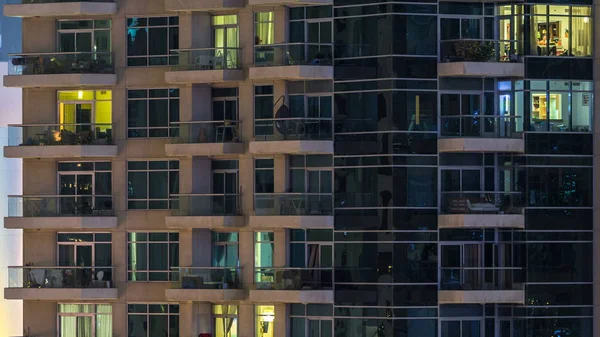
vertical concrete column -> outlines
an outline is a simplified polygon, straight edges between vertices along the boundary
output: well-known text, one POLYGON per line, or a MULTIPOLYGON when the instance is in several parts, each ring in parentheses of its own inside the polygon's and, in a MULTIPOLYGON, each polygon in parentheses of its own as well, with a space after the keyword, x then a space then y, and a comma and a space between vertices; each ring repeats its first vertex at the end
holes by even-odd
POLYGON ((179 115, 180 121, 193 121, 193 90, 191 85, 181 85, 179 88, 179 115))
POLYGON ((288 10, 287 6, 277 6, 273 8, 275 19, 275 43, 286 43, 288 40, 288 10))
MULTIPOLYGON (((244 303, 239 305, 238 318, 238 326, 240 327, 238 331, 238 337, 255 337, 255 333, 256 329, 255 325, 255 321, 254 304, 248 304, 244 303)), ((280 335, 274 335, 278 337, 280 335)), ((285 335, 281 336, 285 337, 285 335)))
POLYGON ((212 47, 212 29, 211 14, 207 12, 194 12, 191 16, 192 18, 190 27, 192 31, 192 43, 190 48, 207 48, 212 47))
POLYGON ((187 181, 188 185, 191 181, 192 189, 192 193, 199 194, 208 194, 212 192, 212 164, 210 159, 205 157, 193 157, 191 161, 192 161, 192 170, 191 179, 187 181))
POLYGON ((250 230, 242 229, 239 232, 239 263, 241 268, 242 280, 243 285, 244 289, 250 289, 253 287, 254 275, 254 232, 250 230))
POLYGON ((282 303, 274 304, 275 309, 274 322, 274 336, 288 336, 288 332, 287 323, 288 322, 287 315, 287 305, 282 303))
POLYGON ((127 160, 112 160, 112 185, 113 203, 113 207, 117 215, 119 220, 119 224, 125 223, 126 214, 127 206, 128 186, 127 169, 127 160))
POLYGON ((124 300, 112 304, 112 312, 113 336, 127 336, 128 334, 127 309, 127 305, 124 300))
POLYGON ((113 277, 113 282, 115 282, 115 286, 120 289, 126 289, 127 285, 127 233, 124 229, 123 231, 116 231, 112 233, 112 252, 113 258, 112 258, 114 270, 113 277))
MULTIPOLYGON (((180 194, 191 194, 193 191, 191 182, 193 178, 193 159, 189 157, 179 158, 179 190, 180 194)), ((185 207, 187 205, 180 205, 181 207, 185 207)))
POLYGON ((193 253, 191 266, 202 267, 211 266, 212 254, 212 241, 211 234, 212 234, 210 229, 192 229, 192 253, 193 253))
POLYGON ((192 230, 188 229, 180 229, 179 232, 179 265, 182 267, 187 267, 192 266, 193 258, 193 237, 192 230))
POLYGON ((254 86, 250 82, 240 83, 240 86, 238 88, 238 117, 241 123, 241 133, 242 141, 247 144, 254 139, 254 86))
POLYGON ((196 323, 193 330, 189 331, 195 331, 194 337, 201 333, 213 333, 212 328, 212 304, 205 302, 195 303, 195 316, 196 323))
POLYGON ((254 214, 254 161, 253 157, 249 156, 244 156, 239 158, 238 164, 239 166, 239 180, 241 195, 241 208, 242 214, 246 215, 250 215, 254 214))
POLYGON ((249 67, 253 64, 254 60, 254 46, 255 38, 254 33, 255 29, 254 24, 254 13, 251 7, 246 7, 238 12, 238 22, 239 40, 241 51, 241 60, 243 68, 249 67))
POLYGON ((126 102, 127 98, 127 91, 125 88, 115 87, 112 90, 112 133, 113 143, 119 146, 120 150, 126 145, 127 133, 127 124, 128 122, 127 117, 126 104, 120 104, 116 102, 126 102))
POLYGON ((194 303, 190 302, 179 302, 179 331, 182 331, 181 337, 194 337, 198 334, 193 334, 195 327, 195 322, 194 303))
POLYGON ((275 229, 274 232, 274 260, 273 262, 275 267, 283 267, 288 265, 288 248, 287 250, 288 242, 288 231, 285 229, 275 229))
POLYGON ((287 156, 283 155, 278 155, 274 157, 274 189, 275 193, 283 193, 287 192, 288 188, 287 179, 287 156))

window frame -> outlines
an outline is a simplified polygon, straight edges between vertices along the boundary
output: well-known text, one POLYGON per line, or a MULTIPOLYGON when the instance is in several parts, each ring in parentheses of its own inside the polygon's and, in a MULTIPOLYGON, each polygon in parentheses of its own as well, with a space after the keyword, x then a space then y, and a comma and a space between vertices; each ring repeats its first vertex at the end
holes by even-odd
POLYGON ((159 15, 155 16, 126 16, 126 33, 125 37, 126 39, 126 67, 157 67, 174 65, 178 65, 178 60, 177 53, 172 53, 171 50, 179 49, 179 15, 159 15), (167 32, 167 49, 168 53, 164 55, 154 55, 150 54, 150 40, 152 39, 150 35, 150 28, 166 28, 167 32), (146 29, 146 50, 144 55, 129 55, 130 50, 129 45, 129 29, 146 29), (148 20, 157 18, 166 18, 167 24, 165 25, 149 25, 148 20), (129 26, 129 19, 146 20, 146 25, 129 26), (171 42, 170 38, 171 36, 171 29, 177 29, 177 39, 174 40, 174 48, 170 48, 171 42), (153 58, 166 58, 166 64, 151 64, 150 59, 153 58), (144 65, 134 65, 130 64, 130 60, 134 60, 137 59, 145 59, 144 65), (178 24, 171 24, 171 20, 176 18, 178 24))
POLYGON ((174 160, 170 159, 160 160, 152 159, 154 160, 128 160, 127 163, 127 210, 167 210, 175 207, 171 195, 179 193, 179 176, 176 187, 175 193, 171 193, 172 186, 171 185, 171 172, 175 172, 179 175, 179 160, 174 160), (168 179, 167 180, 167 186, 168 194, 166 199, 159 199, 149 198, 151 180, 150 182, 150 172, 167 172, 168 179), (133 187, 129 186, 130 179, 129 178, 129 173, 135 173, 138 172, 146 172, 146 198, 131 198, 130 195, 133 191, 133 187), (163 169, 149 169, 149 162, 167 162, 167 167, 163 169), (146 162, 146 169, 129 169, 129 163, 134 162, 146 162), (157 202, 167 202, 167 208, 154 208, 149 206, 152 201, 157 202), (146 202, 146 208, 136 208, 130 207, 130 202, 146 202), (171 163, 177 162, 177 168, 172 168, 171 163))
POLYGON ((61 330, 61 317, 92 317, 92 322, 91 326, 92 330, 89 336, 96 336, 97 328, 97 315, 105 315, 110 317, 112 323, 113 315, 112 304, 108 303, 56 303, 56 317, 57 321, 56 324, 57 330, 57 334, 59 337, 63 337, 60 332, 61 330), (95 312, 85 313, 78 312, 76 313, 60 313, 60 305, 93 305, 95 309, 95 312), (111 309, 110 313, 98 313, 98 305, 105 305, 111 309))
MULTIPOLYGON (((171 316, 177 316, 178 327, 177 325, 178 335, 176 336, 170 336, 170 329, 165 336, 169 337, 179 337, 180 324, 180 311, 179 304, 165 303, 139 303, 135 302, 131 303, 127 302, 127 325, 129 326, 129 321, 129 316, 146 316, 146 322, 150 322, 150 316, 167 316, 167 326, 171 327, 170 326, 171 320, 171 316), (167 309, 167 313, 158 313, 150 312, 149 307, 151 305, 164 305, 167 309), (145 313, 130 312, 129 305, 145 305, 146 309, 145 313), (177 307, 177 312, 172 312, 171 309, 172 305, 177 307)), ((148 328, 147 333, 147 337, 150 337, 150 331, 148 328)), ((129 335, 129 327, 127 332, 129 335)))
POLYGON ((179 254, 178 252, 176 266, 170 266, 171 258, 170 254, 171 252, 171 245, 177 244, 177 251, 179 251, 179 232, 167 231, 148 231, 144 232, 128 231, 127 234, 127 283, 148 282, 170 282, 177 279, 178 273, 177 271, 173 271, 172 268, 179 267, 179 254), (150 248, 151 244, 167 244, 167 258, 168 270, 154 270, 150 269, 151 260, 150 259, 150 248), (146 270, 138 270, 132 271, 129 263, 132 243, 146 244, 146 270), (155 233, 166 234, 168 240, 164 241, 151 241, 148 236, 155 233), (167 276, 166 280, 154 280, 150 279, 150 275, 153 274, 166 273, 167 276), (132 241, 130 235, 131 233, 140 234, 146 234, 146 240, 138 240, 132 241), (145 273, 145 280, 133 280, 131 276, 137 273, 145 273), (171 240, 171 234, 175 233, 177 234, 177 240, 171 240))
POLYGON ((179 136, 178 127, 177 125, 173 126, 171 124, 180 121, 180 88, 176 87, 171 87, 169 88, 127 88, 127 139, 165 139, 179 136), (168 126, 150 126, 150 103, 153 101, 159 101, 162 100, 166 100, 167 104, 167 113, 168 126), (146 101, 146 122, 144 127, 130 126, 129 121, 130 117, 129 104, 130 101, 146 101), (167 97, 150 97, 150 90, 167 90, 167 97), (176 120, 171 120, 171 101, 177 101, 177 116, 176 120), (141 91, 145 91, 145 97, 141 98, 133 97, 129 98, 129 91, 141 91), (167 136, 151 136, 151 130, 163 130, 167 129, 167 136), (145 136, 132 136, 130 132, 134 132, 137 130, 145 132, 145 136), (174 94, 176 91, 176 97, 174 94))
MULTIPOLYGON (((221 337, 217 335, 216 324, 218 318, 229 319, 233 319, 235 323, 236 329, 239 333, 239 305, 235 304, 211 304, 212 324, 212 331, 214 331, 215 337, 221 337), (235 314, 228 314, 230 313, 222 314, 215 314, 215 306, 221 306, 222 310, 224 306, 227 307, 231 305, 236 307, 235 314)), ((222 337, 230 337, 230 335, 226 334, 222 337)))

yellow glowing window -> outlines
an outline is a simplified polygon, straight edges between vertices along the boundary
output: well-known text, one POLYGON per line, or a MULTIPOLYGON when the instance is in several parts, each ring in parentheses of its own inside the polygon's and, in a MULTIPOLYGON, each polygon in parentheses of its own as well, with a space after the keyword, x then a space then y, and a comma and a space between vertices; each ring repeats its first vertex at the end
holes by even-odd
POLYGON ((256 308, 256 337, 274 337, 274 333, 275 307, 271 305, 257 305, 256 308))
MULTIPOLYGON (((95 125, 102 133, 111 128, 112 120, 112 90, 73 90, 71 91, 59 91, 57 95, 58 103, 58 120, 60 124, 95 125)), ((61 129, 68 126, 64 125, 61 129)))

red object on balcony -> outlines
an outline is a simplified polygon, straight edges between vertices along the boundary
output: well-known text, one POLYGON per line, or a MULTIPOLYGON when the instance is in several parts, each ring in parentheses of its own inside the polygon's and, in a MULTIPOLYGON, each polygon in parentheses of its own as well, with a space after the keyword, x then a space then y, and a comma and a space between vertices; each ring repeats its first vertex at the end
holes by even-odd
POLYGON ((198 337, 212 337, 211 333, 200 333, 198 337))

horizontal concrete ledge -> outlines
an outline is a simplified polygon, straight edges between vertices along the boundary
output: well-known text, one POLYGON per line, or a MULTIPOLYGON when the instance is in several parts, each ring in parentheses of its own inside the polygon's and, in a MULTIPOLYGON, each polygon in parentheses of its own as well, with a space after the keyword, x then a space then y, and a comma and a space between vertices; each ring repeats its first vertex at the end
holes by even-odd
POLYGON ((28 145, 24 146, 4 146, 4 157, 9 158, 71 158, 94 157, 116 157, 118 154, 118 147, 115 145, 61 145, 33 146, 28 145))
POLYGON ((464 290, 466 291, 458 290, 440 290, 438 293, 438 303, 443 304, 481 303, 509 303, 524 304, 525 300, 525 294, 524 290, 464 290))
POLYGON ((334 217, 330 216, 312 215, 294 216, 274 215, 270 216, 249 216, 249 227, 254 228, 293 228, 332 229, 334 225, 334 217))
POLYGON ((249 302, 265 303, 333 303, 334 297, 333 290, 250 290, 249 295, 249 302))
POLYGON ((438 227, 441 228, 524 228, 524 214, 440 214, 438 217, 438 227))
POLYGON ((438 151, 441 152, 507 152, 518 153, 524 153, 524 142, 523 138, 465 138, 462 137, 458 138, 438 138, 438 151))
POLYGON ((248 296, 247 290, 241 289, 166 289, 165 294, 166 300, 170 301, 185 302, 211 302, 215 303, 231 301, 238 301, 245 300, 248 296))
POLYGON ((288 66, 276 66, 254 67, 249 68, 249 78, 252 80, 272 80, 276 79, 291 80, 308 80, 333 79, 333 66, 309 65, 290 65, 288 66))
POLYGON ((118 299, 118 288, 72 288, 68 289, 64 288, 4 288, 4 298, 10 300, 28 300, 51 301, 75 301, 79 300, 83 301, 92 300, 114 300, 118 299))
POLYGON ((118 221, 116 216, 98 216, 78 217, 75 216, 71 217, 4 217, 4 227, 11 229, 55 229, 59 230, 64 229, 109 229, 118 227, 118 221))
POLYGON ((235 69, 225 69, 223 70, 199 70, 177 71, 170 71, 165 73, 165 82, 172 84, 184 84, 207 83, 213 83, 234 82, 243 81, 245 77, 243 70, 235 69))
POLYGON ((517 77, 521 78, 524 77, 524 63, 498 62, 445 62, 443 63, 438 63, 438 77, 450 77, 454 76, 459 77, 517 77))
POLYGON ((333 141, 327 140, 282 140, 280 141, 254 141, 249 143, 249 153, 252 154, 333 154, 333 141))
POLYGON ((204 228, 210 229, 225 228, 237 228, 245 226, 245 220, 244 216, 167 216, 165 219, 166 228, 179 229, 204 228))
POLYGON ((204 0, 200 1, 194 0, 165 0, 165 9, 168 11, 212 11, 244 8, 244 0, 204 0))
POLYGON ((117 9, 116 3, 112 2, 54 2, 52 3, 20 4, 5 4, 3 8, 3 12, 5 16, 14 17, 54 17, 83 16, 106 15, 112 15, 116 13, 117 9))
POLYGON ((248 0, 248 4, 252 6, 265 5, 333 5, 333 0, 248 0))
POLYGON ((167 156, 187 157, 196 156, 209 156, 232 155, 236 155, 245 153, 245 144, 241 143, 195 143, 191 144, 165 144, 165 152, 167 156))
POLYGON ((117 84, 117 74, 45 74, 41 75, 5 75, 3 78, 4 87, 38 88, 65 87, 74 86, 78 87, 85 86, 93 87, 100 86, 112 86, 117 84))

